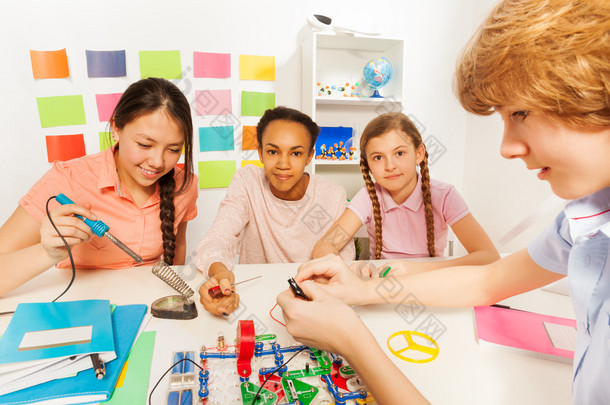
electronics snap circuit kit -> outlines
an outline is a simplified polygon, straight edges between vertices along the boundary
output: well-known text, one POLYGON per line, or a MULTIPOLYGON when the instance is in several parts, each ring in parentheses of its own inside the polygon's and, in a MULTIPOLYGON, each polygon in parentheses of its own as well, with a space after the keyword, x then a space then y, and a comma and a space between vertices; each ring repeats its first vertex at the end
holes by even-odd
MULTIPOLYGON (((203 404, 234 405, 261 405, 284 404, 302 405, 349 404, 374 404, 374 400, 352 368, 338 356, 302 345, 282 346, 277 342, 277 336, 273 334, 256 335, 253 320, 239 320, 234 345, 226 344, 224 336, 219 336, 215 346, 202 346, 198 352, 193 350, 175 351, 172 355, 166 404, 171 405, 203 404)), ((287 281, 295 296, 310 300, 292 278, 287 281)))
POLYGON ((167 405, 197 404, 250 405, 293 404, 311 405, 334 404, 374 404, 373 399, 351 367, 338 356, 302 345, 280 346, 277 341, 277 336, 272 334, 255 335, 253 320, 239 320, 235 345, 226 345, 223 335, 219 337, 215 347, 202 346, 199 351, 180 351, 174 352, 171 360, 173 365, 169 378, 167 405))

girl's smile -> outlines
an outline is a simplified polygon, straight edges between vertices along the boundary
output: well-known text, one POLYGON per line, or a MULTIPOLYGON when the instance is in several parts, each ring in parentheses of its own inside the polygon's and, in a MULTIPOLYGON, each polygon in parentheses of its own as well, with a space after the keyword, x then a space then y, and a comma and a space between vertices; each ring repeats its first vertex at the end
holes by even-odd
POLYGON ((123 129, 118 129, 113 125, 113 132, 118 138, 119 146, 115 153, 115 159, 119 176, 121 183, 130 191, 134 200, 144 203, 154 192, 157 181, 175 167, 180 157, 184 140, 184 135, 177 123, 163 110, 159 110, 141 116, 128 123, 123 129))

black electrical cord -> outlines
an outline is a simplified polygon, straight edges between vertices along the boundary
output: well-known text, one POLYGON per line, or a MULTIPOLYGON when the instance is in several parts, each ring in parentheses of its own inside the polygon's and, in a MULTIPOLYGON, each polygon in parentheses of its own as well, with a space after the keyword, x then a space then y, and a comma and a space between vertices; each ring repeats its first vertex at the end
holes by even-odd
POLYGON ((255 405, 255 403, 259 398, 260 392, 269 379, 279 370, 283 367, 287 365, 290 361, 307 348, 306 346, 295 353, 285 362, 279 366, 271 373, 270 373, 260 386, 253 399, 250 405, 255 405))
MULTIPOLYGON (((155 384, 151 390, 149 395, 148 400, 149 405, 153 404, 152 403, 152 395, 154 391, 165 376, 177 365, 184 361, 188 361, 192 363, 196 366, 202 371, 205 369, 192 360, 187 358, 185 358, 178 361, 168 368, 159 379, 155 384)), ((257 392, 251 404, 252 405, 257 401, 261 390, 268 380, 272 376, 280 369, 286 365, 295 357, 300 353, 308 348, 306 346, 298 351, 289 359, 284 363, 276 368, 264 381, 257 392)))
POLYGON ((192 360, 187 358, 183 358, 175 363, 171 366, 164 373, 159 379, 150 392, 148 400, 149 404, 150 405, 152 404, 151 399, 152 399, 152 395, 154 391, 157 387, 161 381, 167 374, 169 372, 177 365, 184 361, 188 361, 192 363, 196 366, 203 371, 204 370, 202 367, 192 360))
MULTIPOLYGON (((67 250, 69 256, 72 272, 71 280, 68 285, 62 293, 50 302, 55 302, 65 294, 73 284, 75 277, 75 266, 74 261, 69 244, 67 242, 54 223, 51 217, 49 210, 49 203, 51 200, 56 198, 56 196, 51 196, 46 203, 46 213, 49 220, 51 224, 61 239, 65 246, 67 250)), ((9 311, 5 312, 1 312, 0 316, 4 315, 13 314, 15 311, 9 311)))

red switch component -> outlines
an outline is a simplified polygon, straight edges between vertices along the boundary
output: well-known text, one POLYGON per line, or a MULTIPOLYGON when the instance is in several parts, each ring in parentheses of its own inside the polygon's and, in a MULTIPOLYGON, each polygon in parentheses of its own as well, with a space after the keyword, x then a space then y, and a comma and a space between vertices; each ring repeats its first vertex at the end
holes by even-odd
POLYGON ((251 365, 251 360, 254 356, 255 336, 254 324, 253 320, 239 320, 237 331, 236 346, 237 370, 240 377, 249 377, 252 372, 251 365))

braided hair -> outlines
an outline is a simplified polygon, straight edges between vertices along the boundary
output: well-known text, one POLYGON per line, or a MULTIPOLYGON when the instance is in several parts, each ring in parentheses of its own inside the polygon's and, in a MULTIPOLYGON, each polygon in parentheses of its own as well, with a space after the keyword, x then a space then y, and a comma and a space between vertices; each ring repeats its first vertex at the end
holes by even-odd
MULTIPOLYGON (((371 178, 369 165, 366 159, 366 145, 370 139, 383 135, 393 130, 399 131, 410 137, 416 149, 423 145, 423 141, 421 135, 413 123, 404 113, 392 112, 378 116, 368 123, 363 132, 360 141, 360 149, 361 153, 360 166, 368 193, 373 206, 373 214, 375 222, 375 232, 376 244, 375 259, 380 259, 383 241, 382 236, 382 225, 381 210, 374 183, 371 178)), ((432 208, 430 185, 430 179, 428 165, 428 154, 426 150, 423 159, 419 164, 421 177, 421 185, 423 196, 427 233, 427 244, 430 257, 434 257, 436 254, 434 244, 434 220, 432 208)))
POLYGON ((163 245, 163 260, 168 264, 174 264, 176 236, 174 230, 175 213, 174 200, 175 195, 186 191, 193 180, 192 150, 193 146, 193 129, 190 106, 186 98, 177 86, 165 79, 150 77, 131 84, 122 95, 114 111, 110 121, 119 129, 141 116, 161 110, 167 113, 181 129, 184 135, 184 176, 180 187, 176 190, 175 172, 174 168, 167 173, 158 180, 160 191, 160 209, 161 229, 163 245))

